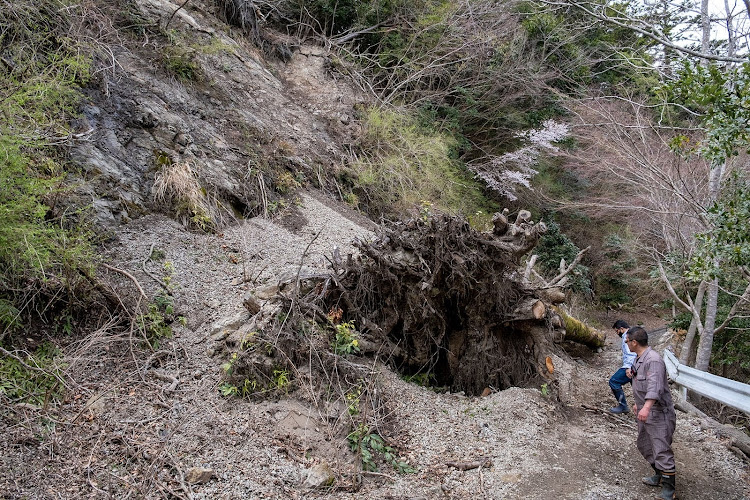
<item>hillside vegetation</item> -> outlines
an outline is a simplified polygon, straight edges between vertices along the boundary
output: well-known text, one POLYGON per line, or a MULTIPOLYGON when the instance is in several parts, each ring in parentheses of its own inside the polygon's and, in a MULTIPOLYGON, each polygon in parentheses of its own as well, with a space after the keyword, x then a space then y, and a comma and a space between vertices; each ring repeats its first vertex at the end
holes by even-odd
MULTIPOLYGON (((538 466, 536 454, 560 451, 547 442, 568 419, 585 423, 590 399, 603 406, 608 395, 585 376, 603 377, 609 366, 588 347, 614 352, 604 334, 615 317, 670 330, 669 341, 684 363, 742 381, 750 381, 750 258, 747 135, 750 66, 730 39, 696 47, 680 39, 681 6, 664 3, 660 11, 635 3, 355 0, 114 0, 0 0, 0 375, 0 396, 8 428, 6 464, 48 467, 63 440, 66 485, 75 495, 196 498, 198 486, 216 480, 214 494, 299 495, 297 464, 337 463, 334 490, 357 495, 364 472, 395 470, 394 491, 371 482, 372 494, 396 494, 403 475, 421 474, 412 493, 435 495, 432 471, 442 454, 434 440, 413 433, 424 413, 410 413, 398 396, 400 390, 435 414, 451 389, 495 399, 470 401, 464 414, 452 407, 440 424, 488 439, 488 451, 465 436, 460 464, 479 462, 479 487, 435 468, 442 493, 455 481, 456 498, 488 495, 480 479, 492 453, 508 468, 518 457, 504 454, 506 435, 489 432, 480 413, 512 423, 501 407, 514 402, 550 429, 550 437, 533 421, 520 422, 521 434, 539 438, 541 448, 526 447, 525 466, 538 466), (243 475, 263 466, 263 430, 272 434, 278 455, 268 483, 232 485, 229 436, 245 435, 243 475), (198 475, 214 439, 225 477, 198 475), (590 341, 587 348, 564 338, 565 322, 574 320, 590 341), (311 455, 301 415, 316 422, 311 455), (196 408, 183 433, 179 423, 184 407, 196 408), (259 427, 237 428, 250 411, 259 427), (410 382, 379 372, 382 362, 410 382), (524 251, 507 250, 520 240, 524 251)), ((730 452, 707 446, 732 486, 692 478, 692 488, 711 487, 720 499, 744 494, 730 452)), ((53 497, 39 485, 53 477, 22 479, 7 473, 1 486, 9 495, 53 497)), ((533 480, 502 477, 493 471, 490 482, 505 494, 542 495, 533 480)), ((747 416, 703 401, 701 408, 747 431, 747 416)), ((601 484, 565 485, 565 498, 596 498, 601 484)), ((598 414, 602 441, 620 424, 598 414)), ((692 471, 703 467, 699 452, 684 450, 692 471)), ((606 448, 597 450, 602 460, 623 460, 606 448)))

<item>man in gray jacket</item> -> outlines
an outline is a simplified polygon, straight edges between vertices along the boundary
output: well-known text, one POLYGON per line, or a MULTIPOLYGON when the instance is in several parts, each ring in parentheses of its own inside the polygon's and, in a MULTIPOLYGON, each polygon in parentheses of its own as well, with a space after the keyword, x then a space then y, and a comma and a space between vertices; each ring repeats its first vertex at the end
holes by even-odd
POLYGON ((651 465, 655 472, 654 476, 642 478, 644 483, 651 486, 662 486, 661 499, 675 499, 675 464, 674 455, 671 445, 676 423, 675 410, 668 382, 665 363, 659 354, 648 346, 648 334, 642 327, 632 327, 628 332, 628 346, 637 356, 628 374, 632 379, 632 385, 635 402, 633 409, 637 416, 638 428, 637 447, 641 454, 651 465))

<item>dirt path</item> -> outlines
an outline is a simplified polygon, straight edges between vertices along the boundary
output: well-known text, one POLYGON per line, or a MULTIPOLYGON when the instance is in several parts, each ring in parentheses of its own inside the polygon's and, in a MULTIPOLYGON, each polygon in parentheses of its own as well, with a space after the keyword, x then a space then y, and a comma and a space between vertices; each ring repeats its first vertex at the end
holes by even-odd
MULTIPOLYGON (((619 347, 613 334, 601 354, 570 345, 574 360, 568 368, 571 383, 560 403, 539 390, 514 388, 482 398, 438 392, 405 381, 375 361, 371 373, 380 380, 380 397, 389 412, 389 427, 377 430, 417 471, 401 475, 383 463, 377 472, 361 474, 361 483, 353 488, 353 459, 335 416, 310 406, 305 386, 283 398, 254 402, 220 396, 222 353, 214 335, 227 318, 243 322, 242 296, 250 289, 273 282, 286 273, 323 268, 334 244, 347 253, 352 237, 369 235, 357 215, 318 196, 301 194, 299 205, 280 220, 252 219, 215 236, 191 234, 169 219, 153 215, 128 224, 111 244, 112 263, 134 274, 151 297, 161 287, 143 271, 144 263, 154 247, 164 253, 163 260, 144 264, 151 274, 172 275, 176 312, 188 318, 185 327, 176 327, 174 339, 165 339, 156 354, 134 348, 132 340, 103 330, 67 348, 76 381, 63 407, 49 415, 33 409, 15 409, 15 418, 4 412, 7 429, 1 439, 0 498, 167 498, 218 499, 261 498, 286 499, 340 498, 425 499, 642 499, 655 492, 639 482, 650 470, 635 449, 636 426, 631 416, 612 416, 605 411, 613 404, 606 381, 619 362, 619 347), (332 489, 307 489, 303 484, 311 467, 326 462, 337 477, 332 489), (189 484, 194 467, 212 471, 209 481, 189 484), (482 461, 483 467, 462 471, 448 463, 482 461)), ((693 417, 679 413, 674 445, 678 467, 678 493, 683 500, 725 499, 736 500, 750 497, 747 465, 726 449, 725 444, 693 417)), ((110 275, 123 293, 134 288, 126 277, 110 275)))

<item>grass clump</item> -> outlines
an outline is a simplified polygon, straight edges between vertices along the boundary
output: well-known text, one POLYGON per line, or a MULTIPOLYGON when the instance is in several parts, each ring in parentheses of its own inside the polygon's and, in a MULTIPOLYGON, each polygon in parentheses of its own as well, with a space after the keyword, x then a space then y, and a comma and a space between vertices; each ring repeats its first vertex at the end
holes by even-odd
POLYGON ((203 76, 203 72, 196 58, 195 50, 175 46, 165 49, 163 56, 163 63, 168 72, 175 76, 179 80, 183 82, 196 82, 201 80, 203 76))
POLYGON ((184 225, 209 233, 217 228, 217 214, 198 178, 193 165, 189 162, 173 162, 164 160, 161 155, 158 162, 162 167, 155 180, 152 191, 157 202, 162 202, 172 206, 178 218, 184 225))
POLYGON ((363 192, 357 194, 358 199, 374 214, 403 213, 428 201, 437 210, 453 213, 472 214, 480 211, 492 213, 496 210, 492 203, 481 195, 482 189, 458 158, 458 141, 449 133, 428 128, 411 115, 393 110, 370 108, 363 113, 364 134, 359 153, 351 162, 351 168, 355 183, 363 192))
POLYGON ((24 358, 7 356, 0 357, 0 394, 6 397, 13 403, 24 403, 39 406, 45 406, 52 401, 57 401, 62 397, 63 387, 59 382, 60 367, 55 361, 60 352, 52 343, 43 343, 35 351, 24 358))

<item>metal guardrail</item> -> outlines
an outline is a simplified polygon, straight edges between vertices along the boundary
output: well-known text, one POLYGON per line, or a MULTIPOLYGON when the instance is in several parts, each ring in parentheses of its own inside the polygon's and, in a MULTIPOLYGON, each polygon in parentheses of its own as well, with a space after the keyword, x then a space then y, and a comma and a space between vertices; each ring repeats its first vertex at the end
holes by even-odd
POLYGON ((747 413, 750 413, 750 385, 718 376, 680 364, 674 354, 666 348, 663 355, 669 378, 679 385, 681 397, 685 400, 688 389, 698 394, 712 399, 747 413))

